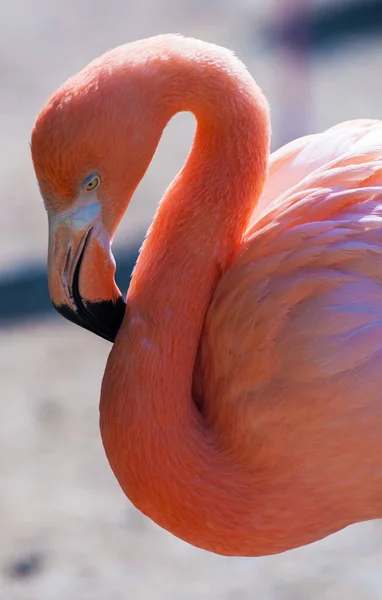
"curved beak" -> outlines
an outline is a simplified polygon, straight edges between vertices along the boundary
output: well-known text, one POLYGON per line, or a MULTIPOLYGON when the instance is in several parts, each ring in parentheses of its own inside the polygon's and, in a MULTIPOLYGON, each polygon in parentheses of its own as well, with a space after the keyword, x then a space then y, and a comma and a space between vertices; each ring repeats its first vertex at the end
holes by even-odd
POLYGON ((111 250, 111 241, 102 224, 100 205, 97 201, 57 215, 49 215, 48 283, 50 296, 55 309, 65 318, 111 342, 114 341, 123 319, 126 305, 121 293, 115 282, 115 263, 111 250))

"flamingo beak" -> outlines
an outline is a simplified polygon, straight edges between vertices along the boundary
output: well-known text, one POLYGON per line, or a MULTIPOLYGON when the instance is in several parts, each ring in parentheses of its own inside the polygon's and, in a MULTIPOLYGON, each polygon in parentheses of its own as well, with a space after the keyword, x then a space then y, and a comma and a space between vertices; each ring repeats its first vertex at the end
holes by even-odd
POLYGON ((62 213, 49 216, 48 284, 52 302, 56 310, 67 319, 109 341, 114 342, 123 319, 126 305, 121 293, 115 282, 115 263, 111 250, 111 241, 102 224, 100 206, 96 200, 62 213))

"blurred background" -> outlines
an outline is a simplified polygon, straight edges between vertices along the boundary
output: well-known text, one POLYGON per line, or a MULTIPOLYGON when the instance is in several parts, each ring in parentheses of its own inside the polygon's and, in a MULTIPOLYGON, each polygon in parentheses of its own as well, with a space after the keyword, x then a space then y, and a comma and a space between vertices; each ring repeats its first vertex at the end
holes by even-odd
MULTIPOLYGON (((98 404, 100 384, 110 345, 62 319, 52 311, 47 293, 45 267, 47 224, 30 161, 29 142, 33 122, 44 101, 62 81, 109 48, 132 40, 166 32, 178 32, 230 47, 245 62, 271 102, 273 129, 273 149, 297 136, 322 130, 342 120, 360 117, 382 118, 382 2, 373 0, 101 0, 0 0, 0 178, 1 184, 0 255, 0 600, 137 600, 246 599, 263 598, 279 600, 318 599, 382 599, 382 528, 379 522, 358 525, 308 547, 274 557, 258 559, 233 559, 218 557, 196 549, 162 531, 134 510, 121 492, 107 464, 101 444, 98 427, 98 404)), ((190 147, 195 120, 184 113, 171 121, 148 173, 140 187, 115 242, 120 287, 126 290, 137 249, 162 193, 183 162, 190 147)))

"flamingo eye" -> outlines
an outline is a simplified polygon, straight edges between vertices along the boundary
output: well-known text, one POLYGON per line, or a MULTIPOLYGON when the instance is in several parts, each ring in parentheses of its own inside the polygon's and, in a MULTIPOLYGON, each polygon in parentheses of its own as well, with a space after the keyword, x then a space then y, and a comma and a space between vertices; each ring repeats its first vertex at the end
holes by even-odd
POLYGON ((84 180, 83 184, 85 188, 85 191, 90 192, 95 191, 93 190, 97 189, 101 182, 100 177, 96 174, 92 174, 84 180))

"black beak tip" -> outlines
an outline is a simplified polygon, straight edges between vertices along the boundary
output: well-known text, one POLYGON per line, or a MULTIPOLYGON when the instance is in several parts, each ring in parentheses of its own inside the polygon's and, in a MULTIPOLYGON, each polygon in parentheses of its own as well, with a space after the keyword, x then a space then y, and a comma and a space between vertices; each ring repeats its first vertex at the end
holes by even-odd
POLYGON ((110 300, 97 302, 89 302, 83 299, 80 304, 73 309, 69 306, 64 304, 60 305, 53 305, 57 312, 66 319, 113 343, 122 323, 126 307, 125 302, 121 296, 115 301, 110 300))

